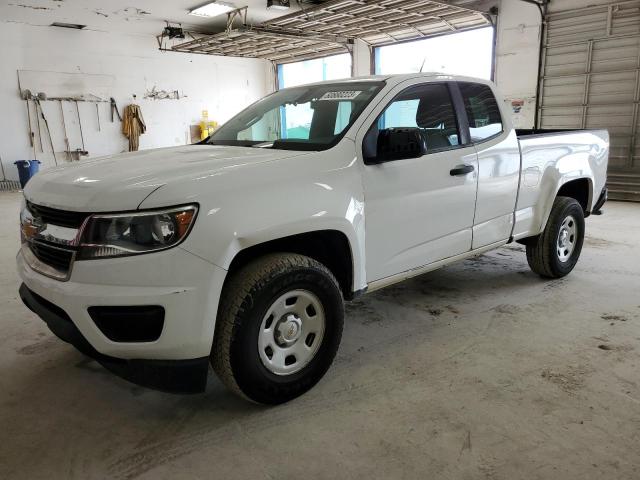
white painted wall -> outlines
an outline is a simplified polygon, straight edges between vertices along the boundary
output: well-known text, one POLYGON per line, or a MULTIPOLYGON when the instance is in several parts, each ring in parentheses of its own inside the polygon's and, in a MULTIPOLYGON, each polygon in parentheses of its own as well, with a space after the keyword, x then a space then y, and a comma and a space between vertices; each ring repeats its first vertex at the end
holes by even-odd
MULTIPOLYGON (((26 104, 19 96, 17 70, 35 70, 49 72, 77 72, 112 76, 114 80, 111 94, 116 100, 121 113, 126 104, 133 102, 133 94, 137 95, 136 103, 141 106, 149 131, 140 138, 140 149, 189 144, 189 126, 200 121, 202 110, 208 110, 210 119, 223 122, 243 108, 272 90, 272 81, 268 74, 271 65, 267 61, 184 54, 158 51, 155 37, 148 35, 137 35, 90 30, 79 31, 20 23, 0 22, 0 152, 3 165, 8 179, 18 179, 14 161, 34 157, 29 144, 26 104), (156 89, 177 90, 188 97, 179 100, 144 100, 144 93, 156 85, 156 89)), ((120 122, 110 123, 109 104, 99 104, 102 131, 98 132, 95 105, 84 103, 80 107, 86 149, 92 157, 126 151, 128 142, 120 132, 120 122)), ((43 108, 48 119, 58 158, 63 160, 65 151, 60 109, 58 102, 43 102, 43 108)), ((71 149, 81 146, 75 106, 69 102, 64 109, 71 149)), ((50 145, 43 129, 44 152, 35 152, 45 167, 53 165, 50 145)))
POLYGON ((507 103, 511 109, 512 102, 524 101, 524 104, 519 112, 512 109, 515 128, 534 128, 535 104, 538 74, 539 53, 541 29, 541 19, 539 11, 536 7, 520 0, 502 0, 499 6, 499 12, 497 29, 496 62, 495 80, 507 103))

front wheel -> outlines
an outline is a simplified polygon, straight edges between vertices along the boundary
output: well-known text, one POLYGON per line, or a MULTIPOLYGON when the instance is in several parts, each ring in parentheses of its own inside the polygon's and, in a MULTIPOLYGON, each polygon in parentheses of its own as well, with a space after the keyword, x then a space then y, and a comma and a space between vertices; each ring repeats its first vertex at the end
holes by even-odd
POLYGON ((342 335, 344 312, 342 295, 337 280, 326 267, 311 258, 295 254, 271 254, 256 260, 236 272, 224 288, 219 311, 211 359, 214 370, 226 386, 236 393, 257 403, 278 404, 292 399, 308 391, 323 377, 335 357, 342 335))
POLYGON ((574 199, 567 197, 557 197, 554 203, 545 229, 535 242, 528 244, 526 248, 527 258, 530 268, 536 273, 547 278, 560 278, 565 276, 573 270, 579 258, 583 245, 585 230, 584 213, 580 204, 574 199))

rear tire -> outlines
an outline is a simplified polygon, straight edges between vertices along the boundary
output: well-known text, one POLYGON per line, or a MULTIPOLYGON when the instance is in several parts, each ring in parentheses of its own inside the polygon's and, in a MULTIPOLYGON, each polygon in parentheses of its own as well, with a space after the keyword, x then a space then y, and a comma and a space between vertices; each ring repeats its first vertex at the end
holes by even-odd
POLYGON ((579 258, 583 244, 585 231, 584 213, 582 207, 575 199, 567 197, 556 197, 545 229, 536 241, 532 241, 526 246, 527 260, 532 271, 546 278, 560 278, 565 276, 573 270, 579 258))
POLYGON ((223 290, 211 357, 213 369, 225 385, 237 394, 256 403, 269 404, 284 403, 308 391, 323 377, 334 359, 342 336, 344 307, 341 291, 335 278, 325 266, 308 257, 295 254, 270 254, 252 262, 235 273, 223 290))

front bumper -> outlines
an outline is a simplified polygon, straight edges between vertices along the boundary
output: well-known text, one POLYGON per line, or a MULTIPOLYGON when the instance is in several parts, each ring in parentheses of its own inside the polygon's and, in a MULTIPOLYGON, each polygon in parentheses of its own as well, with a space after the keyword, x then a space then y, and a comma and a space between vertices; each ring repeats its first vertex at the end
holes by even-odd
POLYGON ((201 391, 206 380, 205 360, 209 357, 213 339, 219 296, 227 271, 177 247, 166 251, 130 257, 75 262, 69 281, 63 282, 44 276, 31 268, 21 252, 17 257, 18 272, 24 284, 21 288, 21 297, 26 305, 41 317, 55 334, 97 360, 110 370, 136 383, 163 390, 178 391, 201 391), (165 313, 161 335, 155 341, 134 343, 111 341, 95 324, 88 311, 91 306, 151 306, 162 306, 165 313), (189 380, 190 388, 182 386, 178 377, 187 378, 194 374, 200 381, 189 380), (160 373, 168 368, 177 374, 160 373))
POLYGON ((19 294, 24 304, 32 311, 42 318, 53 333, 62 340, 71 344, 84 354, 94 359, 111 372, 134 383, 147 387, 174 393, 198 393, 204 391, 207 379, 209 356, 187 360, 149 360, 139 359, 125 360, 101 354, 86 340, 64 311, 33 292, 23 283, 19 290, 19 294))

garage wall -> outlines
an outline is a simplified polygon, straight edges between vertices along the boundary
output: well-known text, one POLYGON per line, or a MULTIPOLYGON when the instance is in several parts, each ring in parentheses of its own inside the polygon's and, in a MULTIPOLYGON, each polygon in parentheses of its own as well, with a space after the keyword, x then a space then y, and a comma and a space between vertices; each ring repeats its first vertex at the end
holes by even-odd
MULTIPOLYGON (((28 70, 103 75, 112 81, 112 92, 121 112, 125 105, 133 102, 133 94, 137 95, 136 103, 141 106, 149 131, 140 138, 140 149, 178 145, 190 143, 189 126, 200 121, 202 110, 208 110, 210 119, 222 122, 272 89, 269 63, 262 60, 228 58, 163 52, 158 51, 155 37, 148 35, 136 35, 85 30, 81 31, 16 23, 0 22, 0 103, 3 111, 0 117, 0 156, 8 179, 17 179, 17 172, 13 164, 15 160, 32 158, 33 154, 29 142, 26 103, 19 98, 17 70, 28 70), (180 91, 181 100, 144 100, 144 94, 155 86, 157 90, 180 91)), ((109 104, 99 104, 101 131, 98 131, 95 104, 79 104, 86 149, 92 157, 126 151, 128 142, 120 132, 120 122, 111 123, 109 104)), ((64 157, 64 137, 59 102, 43 102, 43 108, 48 120, 59 161, 64 157)), ((68 102, 63 108, 72 150, 81 146, 78 124, 74 104, 68 102)), ((43 129, 44 154, 36 151, 37 156, 47 167, 54 164, 48 139, 43 129)))

